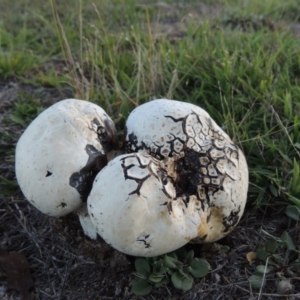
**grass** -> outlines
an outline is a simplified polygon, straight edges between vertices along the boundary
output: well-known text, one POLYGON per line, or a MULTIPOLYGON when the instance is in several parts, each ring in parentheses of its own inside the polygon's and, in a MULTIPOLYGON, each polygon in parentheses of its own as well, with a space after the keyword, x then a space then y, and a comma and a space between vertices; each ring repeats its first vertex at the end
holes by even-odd
MULTIPOLYGON (((102 106, 115 120, 118 130, 122 130, 127 116, 135 106, 155 98, 166 97, 194 103, 206 109, 244 151, 250 169, 249 208, 264 210, 270 207, 280 211, 288 205, 300 201, 298 182, 300 155, 300 41, 290 30, 291 25, 299 22, 300 8, 296 0, 236 1, 204 1, 200 4, 196 1, 177 2, 169 0, 165 2, 124 0, 102 1, 96 4, 88 0, 76 1, 73 6, 56 2, 52 8, 50 1, 22 1, 22 6, 12 5, 15 0, 3 0, 0 5, 0 80, 13 79, 36 88, 49 86, 61 90, 70 86, 74 97, 90 100, 102 106)), ((7 126, 20 125, 24 127, 44 108, 40 101, 23 94, 8 111, 4 121, 7 126)), ((0 152, 4 161, 10 159, 15 144, 3 129, 0 133, 0 142, 5 150, 0 152)), ((7 182, 0 179, 0 186, 5 188, 7 182)), ((11 186, 6 187, 11 193, 11 186)))

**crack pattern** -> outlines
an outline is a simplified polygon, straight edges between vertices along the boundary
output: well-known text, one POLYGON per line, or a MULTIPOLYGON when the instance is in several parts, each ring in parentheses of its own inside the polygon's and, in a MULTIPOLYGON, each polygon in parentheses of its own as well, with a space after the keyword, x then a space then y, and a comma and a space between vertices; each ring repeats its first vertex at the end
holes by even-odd
POLYGON ((105 153, 109 152, 113 149, 118 149, 118 144, 117 135, 114 123, 109 119, 104 119, 103 124, 103 126, 97 118, 94 118, 91 122, 91 127, 87 127, 96 133, 99 141, 105 153))
POLYGON ((162 167, 160 162, 150 158, 150 157, 134 154, 121 158, 121 166, 123 170, 124 178, 126 180, 132 180, 137 183, 137 187, 127 195, 137 194, 139 197, 141 194, 141 190, 146 181, 153 175, 161 184, 161 189, 165 195, 169 199, 174 199, 174 194, 173 189, 174 183, 172 177, 168 176, 167 170, 162 167))
MULTIPOLYGON (((230 182, 240 180, 240 174, 237 169, 239 164, 239 150, 218 127, 215 126, 210 118, 204 115, 200 115, 193 111, 183 117, 176 118, 170 115, 164 115, 165 122, 171 123, 169 132, 162 134, 154 130, 153 136, 147 134, 142 138, 136 135, 134 131, 128 134, 125 142, 125 146, 127 153, 133 153, 144 151, 161 162, 167 162, 171 157, 174 162, 175 176, 169 176, 166 170, 162 171, 160 181, 172 185, 177 194, 173 195, 165 189, 163 190, 168 200, 160 205, 166 205, 169 213, 172 213, 172 201, 182 201, 187 209, 192 198, 196 198, 201 204, 201 210, 209 212, 209 208, 215 206, 215 199, 222 193, 229 194, 228 199, 232 196, 230 191, 224 187, 230 182)), ((238 223, 240 216, 240 206, 234 204, 232 209, 229 214, 223 215, 221 222, 225 228, 223 232, 228 232, 238 223)), ((137 189, 132 192, 138 194, 143 184, 149 177, 134 178, 128 175, 128 170, 130 170, 130 164, 126 168, 124 164, 123 171, 124 169, 125 179, 135 179, 138 185, 137 189)), ((200 240, 205 240, 208 235, 204 235, 200 240)), ((153 175, 157 177, 158 172, 154 172, 153 175)), ((208 224, 211 218, 207 218, 208 224)), ((139 167, 144 168, 141 164, 139 167)))
POLYGON ((146 234, 146 235, 139 236, 136 240, 136 242, 139 242, 144 244, 145 248, 146 249, 151 248, 151 245, 149 240, 150 234, 146 234))
POLYGON ((166 135, 166 140, 164 145, 159 145, 149 139, 140 141, 134 132, 130 133, 126 142, 126 150, 131 153, 143 150, 147 151, 150 155, 160 160, 170 157, 175 157, 176 162, 175 167, 178 174, 175 183, 177 197, 185 195, 194 195, 200 200, 206 200, 209 202, 208 198, 202 196, 207 193, 207 189, 212 190, 213 193, 223 189, 224 178, 228 177, 232 180, 239 180, 238 175, 235 171, 238 164, 238 148, 233 144, 227 141, 223 134, 218 130, 214 129, 211 120, 208 118, 201 117, 194 112, 192 112, 184 117, 176 118, 167 115, 164 117, 171 120, 175 123, 181 123, 181 130, 178 136, 171 132, 166 135))

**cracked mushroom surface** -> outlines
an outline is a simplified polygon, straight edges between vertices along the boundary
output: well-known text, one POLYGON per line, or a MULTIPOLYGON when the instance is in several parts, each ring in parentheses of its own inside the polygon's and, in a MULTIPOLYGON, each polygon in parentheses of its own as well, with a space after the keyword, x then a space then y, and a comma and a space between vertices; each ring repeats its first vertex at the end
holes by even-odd
POLYGON ((188 242, 201 243, 213 242, 222 238, 232 231, 241 218, 246 202, 248 186, 248 169, 244 155, 228 136, 212 119, 207 112, 195 105, 173 100, 160 99, 149 102, 138 107, 130 114, 126 123, 126 150, 130 153, 114 158, 97 176, 87 203, 91 219, 100 235, 115 248, 127 254, 139 256, 155 256, 175 250, 188 242), (117 188, 112 188, 112 181, 117 188))
POLYGON ((106 153, 116 146, 116 134, 114 124, 103 109, 92 103, 83 100, 67 99, 56 103, 41 113, 27 128, 17 143, 16 152, 16 176, 21 190, 30 203, 46 215, 59 217, 69 213, 78 211, 84 231, 95 238, 96 231, 91 229, 91 235, 86 231, 82 221, 87 224, 89 220, 85 203, 94 179, 97 174, 107 163, 106 153))
POLYGON ((100 235, 116 249, 127 254, 138 256, 153 256, 168 252, 180 247, 188 242, 187 237, 197 235, 197 228, 193 225, 200 222, 200 216, 196 213, 190 213, 190 218, 185 217, 186 210, 195 209, 201 205, 197 201, 194 208, 188 207, 181 201, 175 201, 170 210, 170 199, 175 199, 176 195, 175 189, 168 174, 168 166, 144 152, 142 153, 125 154, 115 158, 98 174, 88 200, 88 209, 91 219, 100 235), (111 189, 112 181, 118 188, 111 189))

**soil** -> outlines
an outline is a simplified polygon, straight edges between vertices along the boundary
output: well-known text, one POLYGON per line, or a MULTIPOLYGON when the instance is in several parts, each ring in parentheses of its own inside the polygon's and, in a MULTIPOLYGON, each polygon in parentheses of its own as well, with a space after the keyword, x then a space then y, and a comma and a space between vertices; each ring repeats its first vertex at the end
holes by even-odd
MULTIPOLYGON (((205 257, 211 265, 211 272, 203 279, 196 280, 192 290, 185 292, 174 289, 171 285, 154 290, 150 295, 143 297, 134 296, 130 291, 130 282, 134 275, 134 258, 123 254, 115 250, 104 242, 100 237, 94 242, 83 234, 77 215, 70 215, 59 219, 46 216, 29 204, 22 194, 17 185, 11 185, 9 194, 0 193, 0 250, 8 252, 15 251, 24 255, 29 263, 29 267, 33 281, 33 285, 28 292, 13 289, 8 281, 7 270, 0 266, 0 299, 6 300, 17 299, 79 299, 168 299, 172 300, 181 299, 189 300, 196 299, 283 299, 276 293, 275 280, 275 274, 268 278, 266 286, 260 291, 251 289, 248 279, 259 262, 255 261, 250 265, 246 258, 246 253, 256 250, 258 243, 262 242, 267 239, 267 235, 262 234, 261 229, 278 238, 286 229, 296 242, 300 240, 296 224, 285 216, 284 211, 266 211, 253 213, 252 208, 249 204, 241 221, 235 230, 227 237, 221 240, 220 244, 229 246, 230 250, 226 253, 215 251, 211 246, 187 245, 187 249, 194 249, 196 257, 205 257)), ((68 88, 64 88, 59 91, 50 87, 36 87, 13 80, 8 80, 0 84, 0 134, 5 132, 11 137, 7 142, 1 141, 0 158, 0 175, 9 180, 15 180, 14 163, 14 154, 5 150, 13 149, 20 135, 24 132, 24 127, 6 121, 16 101, 21 94, 35 97, 40 100, 43 107, 47 107, 61 99, 72 97, 73 91, 68 88)), ((173 38, 181 38, 185 30, 181 28, 182 20, 172 22, 164 22, 159 25, 157 32, 163 32, 173 38)), ((284 299, 300 299, 300 283, 299 278, 291 281, 294 287, 293 294, 284 299)), ((299 33, 299 24, 293 24, 292 28, 297 36, 299 33)), ((212 17, 216 16, 219 11, 218 6, 212 13, 212 17)))

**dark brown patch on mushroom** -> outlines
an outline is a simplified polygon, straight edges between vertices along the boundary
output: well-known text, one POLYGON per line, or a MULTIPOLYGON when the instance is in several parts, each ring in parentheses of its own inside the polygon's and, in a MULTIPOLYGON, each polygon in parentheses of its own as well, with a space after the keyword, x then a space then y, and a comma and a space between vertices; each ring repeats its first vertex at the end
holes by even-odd
POLYGON ((47 170, 46 178, 47 177, 48 177, 52 175, 53 173, 47 170))
MULTIPOLYGON (((150 173, 158 179, 162 185, 162 190, 166 197, 170 199, 173 199, 172 195, 170 195, 166 188, 169 182, 170 183, 174 186, 174 182, 173 180, 168 174, 167 170, 161 167, 160 166, 156 174, 149 169, 150 173)), ((169 211, 172 211, 172 206, 169 205, 168 208, 169 211)))
POLYGON ((109 119, 104 119, 104 125, 101 125, 98 119, 94 118, 91 122, 91 128, 88 129, 90 129, 97 133, 98 139, 102 146, 105 153, 107 153, 111 151, 112 150, 118 150, 119 148, 118 138, 115 126, 113 122, 109 119))
POLYGON ((141 145, 138 145, 139 143, 137 136, 133 132, 128 135, 128 138, 125 143, 125 148, 127 153, 135 153, 141 150, 145 150, 152 156, 160 160, 161 160, 165 157, 162 153, 162 150, 163 146, 158 145, 155 143, 151 143, 151 145, 147 146, 142 140, 141 145))
POLYGON ((97 131, 98 137, 103 148, 105 152, 106 153, 111 151, 112 150, 118 150, 119 146, 117 134, 115 126, 113 122, 109 119, 105 119, 104 122, 104 127, 100 126, 98 126, 97 131))
POLYGON ((86 145, 85 149, 89 157, 86 165, 78 172, 72 174, 69 180, 69 184, 77 190, 80 195, 83 202, 85 202, 92 188, 93 181, 100 170, 104 168, 107 164, 107 159, 106 155, 99 151, 92 145, 86 145))
POLYGON ((239 220, 240 206, 239 206, 237 210, 238 211, 231 211, 230 215, 226 217, 224 217, 222 224, 223 224, 225 228, 224 232, 228 232, 235 227, 239 220))
POLYGON ((125 144, 125 148, 127 153, 138 152, 138 151, 144 149, 140 146, 138 146, 138 140, 136 135, 133 132, 128 135, 128 140, 126 140, 125 144))
POLYGON ((195 151, 191 149, 186 149, 184 157, 176 161, 175 166, 176 171, 178 176, 175 183, 176 192, 178 197, 186 195, 195 195, 199 201, 203 199, 198 193, 198 187, 202 186, 205 190, 206 195, 210 188, 214 193, 220 190, 223 190, 223 182, 226 175, 219 174, 215 166, 216 162, 209 157, 207 153, 200 153, 195 151), (210 173, 210 168, 214 168, 215 174, 210 173), (201 158, 205 158, 204 160, 201 158), (218 179, 220 180, 213 180, 218 179))

